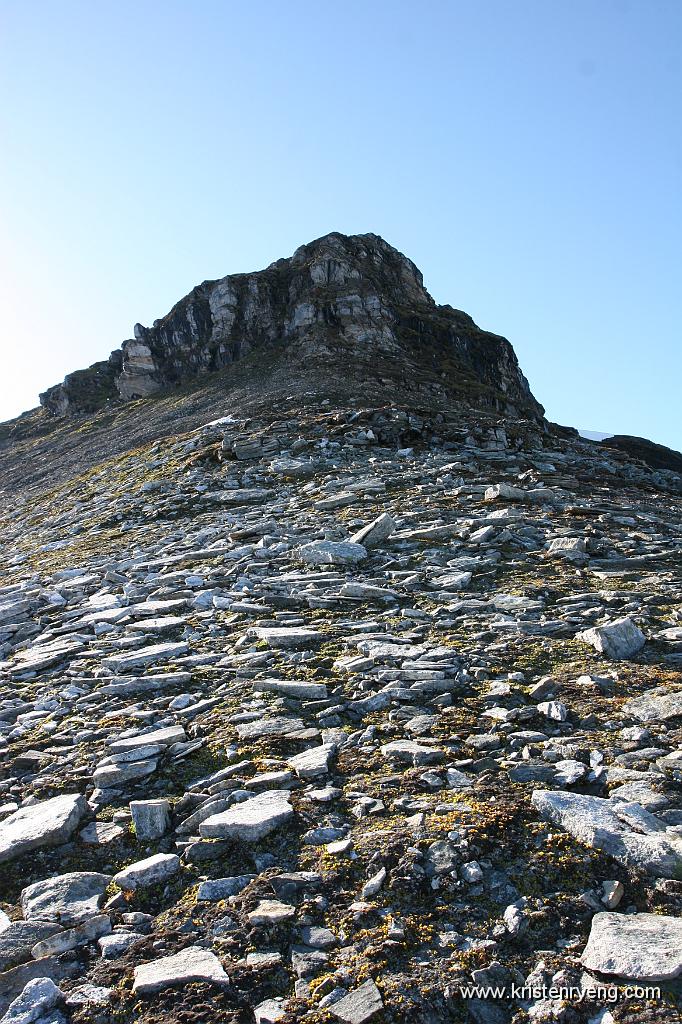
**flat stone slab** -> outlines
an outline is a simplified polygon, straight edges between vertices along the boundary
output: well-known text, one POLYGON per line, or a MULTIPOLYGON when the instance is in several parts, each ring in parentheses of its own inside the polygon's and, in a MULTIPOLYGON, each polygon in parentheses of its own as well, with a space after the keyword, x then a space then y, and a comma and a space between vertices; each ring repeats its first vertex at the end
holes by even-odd
POLYGON ((150 759, 118 764, 101 765, 93 772, 93 781, 96 787, 101 789, 114 788, 125 783, 146 777, 154 772, 157 766, 157 759, 150 759))
POLYGON ((186 654, 189 650, 189 646, 185 641, 175 643, 162 643, 149 646, 126 653, 109 656, 102 661, 103 666, 110 671, 124 673, 129 672, 186 654))
POLYGON ((633 914, 598 913, 593 917, 588 942, 580 961, 588 970, 629 979, 656 982, 673 980, 682 974, 682 918, 644 913, 633 914))
POLYGON ((637 868, 658 877, 677 878, 682 870, 682 837, 666 833, 664 824, 639 805, 573 793, 537 790, 532 793, 532 804, 543 817, 562 827, 580 841, 590 847, 605 852, 624 865, 637 868), (631 825, 636 823, 637 831, 631 825))
POLYGON ((187 738, 184 728, 180 726, 171 726, 162 729, 158 729, 144 734, 117 740, 109 744, 109 749, 114 753, 119 753, 134 750, 138 748, 150 745, 158 745, 164 748, 177 742, 184 742, 187 738))
POLYGON ((664 687, 651 689, 639 697, 631 699, 623 707, 623 712, 634 717, 643 722, 662 721, 677 717, 682 717, 682 691, 671 691, 664 687))
POLYGON ((4 971, 9 967, 23 962, 31 958, 31 950, 35 944, 47 938, 60 931, 60 926, 54 922, 34 921, 13 921, 0 935, 0 971, 4 971))
POLYGON ((367 558, 367 550, 363 545, 349 541, 347 542, 317 541, 302 546, 294 553, 303 562, 310 565, 349 565, 356 564, 367 558))
POLYGON ((381 754, 388 759, 418 765, 435 764, 443 761, 445 757, 444 752, 438 749, 421 745, 411 740, 397 740, 381 746, 381 754))
POLYGON ((33 646, 17 655, 16 662, 10 669, 11 675, 20 675, 27 672, 37 672, 57 664, 62 661, 71 659, 84 650, 85 645, 82 641, 58 639, 49 644, 33 646))
POLYGON ((253 636, 267 644, 272 649, 293 649, 301 647, 310 647, 320 644, 324 637, 319 631, 303 627, 255 627, 248 631, 253 636))
POLYGON ((353 582, 342 585, 339 591, 339 596, 355 600, 360 600, 384 602, 386 601, 390 602, 399 599, 399 594, 394 590, 367 584, 353 582))
POLYGON ((180 859, 177 855, 160 853, 134 863, 123 869, 114 875, 113 882, 125 891, 131 891, 165 881, 180 870, 180 859))
POLYGON ((287 763, 301 779, 310 779, 327 774, 332 753, 332 747, 321 745, 304 751, 287 760, 287 763))
POLYGON ((291 919, 296 916, 296 908, 290 904, 286 904, 277 900, 268 899, 259 901, 255 909, 247 915, 250 923, 254 925, 275 925, 291 919))
POLYGON ((290 792, 283 790, 267 791, 241 803, 235 805, 226 811, 207 818, 199 827, 200 835, 206 838, 222 838, 237 839, 248 842, 256 842, 289 820, 295 814, 289 802, 290 792))
POLYGON ((302 731, 305 727, 303 721, 298 718, 276 717, 272 718, 265 718, 237 725, 237 731, 241 740, 254 739, 265 736, 281 736, 302 731))
POLYGON ((21 808, 10 815, 0 824, 0 862, 6 861, 37 848, 62 844, 68 840, 78 825, 86 809, 86 799, 80 794, 64 794, 30 806, 21 808))
POLYGON ((615 660, 625 660, 634 656, 645 645, 645 637, 643 633, 629 617, 624 617, 577 633, 577 639, 589 644, 608 658, 615 660))
POLYGON ((306 700, 321 700, 327 698, 327 688, 325 684, 319 683, 300 682, 272 679, 254 680, 253 686, 254 692, 271 692, 295 699, 306 700))
POLYGON ((383 1009, 383 1002, 380 992, 373 980, 369 979, 357 989, 328 1007, 333 1016, 349 1024, 363 1024, 371 1019, 383 1009))
POLYGON ((97 914, 101 900, 112 879, 110 875, 93 872, 71 872, 34 883, 21 891, 21 904, 25 920, 41 920, 56 921, 66 924, 74 924, 97 914))
POLYGON ((177 954, 135 967, 134 976, 133 991, 140 995, 149 995, 175 985, 181 985, 193 982, 203 982, 220 985, 229 985, 229 979, 217 957, 208 950, 191 945, 177 954))

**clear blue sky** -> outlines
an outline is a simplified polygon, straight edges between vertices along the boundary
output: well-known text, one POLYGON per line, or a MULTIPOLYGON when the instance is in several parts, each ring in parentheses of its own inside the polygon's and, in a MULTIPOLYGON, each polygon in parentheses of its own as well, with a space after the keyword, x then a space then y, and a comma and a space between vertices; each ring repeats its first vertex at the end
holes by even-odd
POLYGON ((481 326, 511 339, 534 392, 553 420, 587 429, 641 434, 682 449, 680 304, 682 3, 677 0, 377 0, 331 4, 312 0, 85 2, 74 0, 1 0, 0 5, 0 202, 0 317, 3 332, 0 419, 36 405, 39 391, 117 348, 137 320, 148 325, 201 280, 259 268, 330 230, 379 233, 417 262, 435 299, 468 311, 481 326))

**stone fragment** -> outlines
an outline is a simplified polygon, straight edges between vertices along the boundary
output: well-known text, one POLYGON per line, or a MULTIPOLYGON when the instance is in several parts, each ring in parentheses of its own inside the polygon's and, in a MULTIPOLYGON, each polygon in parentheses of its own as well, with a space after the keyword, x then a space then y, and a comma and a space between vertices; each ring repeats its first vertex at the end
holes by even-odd
POLYGON ((253 911, 249 912, 247 916, 249 921, 253 925, 276 925, 292 919, 296 913, 295 907, 276 900, 261 900, 253 911))
POLYGON ((287 760, 287 763, 301 779, 312 779, 327 774, 333 749, 325 745, 321 745, 304 751, 287 760))
POLYGON ((8 927, 0 933, 0 971, 4 971, 9 967, 29 959, 32 949, 36 943, 41 941, 60 931, 60 926, 54 922, 36 921, 19 921, 10 922, 8 927))
POLYGON ((370 523, 356 532, 350 539, 351 543, 362 545, 366 548, 371 548, 377 546, 389 537, 395 530, 396 524, 393 518, 387 513, 383 513, 370 523))
POLYGON ((102 663, 105 668, 114 673, 125 673, 156 664, 163 661, 167 661, 185 654, 189 651, 189 645, 185 642, 176 642, 174 643, 161 643, 137 649, 131 652, 114 655, 105 658, 102 663))
POLYGON ((582 794, 537 790, 532 793, 532 803, 542 816, 565 829, 580 841, 593 848, 601 850, 621 863, 663 878, 677 878, 682 870, 682 837, 666 833, 661 823, 652 824, 653 815, 643 818, 648 812, 636 804, 624 804, 582 794), (624 817, 624 809, 633 808, 638 810, 637 831, 624 817))
POLYGON ((160 838, 170 830, 170 804, 168 799, 157 799, 138 801, 131 801, 129 805, 136 836, 140 841, 154 840, 160 838))
POLYGON ((289 801, 290 793, 285 790, 272 790, 257 795, 223 812, 210 817, 200 824, 199 831, 202 836, 209 838, 225 838, 241 840, 247 842, 256 842, 290 820, 294 813, 289 801))
POLYGON ((682 690, 670 691, 666 686, 646 691, 640 696, 629 700, 623 707, 623 712, 634 717, 643 722, 666 721, 673 718, 682 717, 682 690))
POLYGON ((29 806, 23 807, 11 814, 0 823, 0 862, 6 861, 37 848, 58 845, 67 841, 78 825, 86 809, 86 802, 84 796, 77 794, 64 794, 29 806))
POLYGON ((198 902, 218 902, 238 894, 258 876, 251 874, 245 874, 236 876, 206 880, 200 884, 196 897, 198 902))
POLYGON ((381 749, 382 755, 388 759, 410 763, 416 766, 440 763, 444 760, 446 754, 436 748, 424 746, 410 740, 396 740, 383 745, 381 749))
POLYGON ((49 937, 42 939, 33 946, 31 954, 35 960, 54 954, 60 954, 88 943, 110 933, 112 929, 111 920, 107 914, 99 914, 86 920, 72 928, 58 932, 49 937))
POLYGON ((187 984, 193 982, 202 982, 224 986, 229 983, 229 979, 217 957, 207 949, 195 946, 190 946, 176 954, 136 966, 134 970, 133 991, 140 995, 150 995, 172 986, 187 984))
POLYGON ((643 633, 629 617, 625 617, 608 622, 604 625, 590 628, 577 634, 577 639, 589 644, 608 658, 615 660, 626 660, 632 657, 644 646, 645 638, 643 633))
POLYGON ((291 649, 316 646, 322 642, 323 638, 322 634, 317 630, 300 627, 255 627, 249 632, 255 637, 274 649, 291 649))
POLYGON ((110 875, 94 872, 71 872, 31 884, 21 891, 21 904, 25 920, 38 920, 57 921, 63 924, 75 924, 96 915, 105 892, 112 879, 110 875))
POLYGON ((113 878, 114 883, 127 892, 166 881, 180 870, 180 859, 177 855, 160 853, 134 863, 116 873, 113 878))
POLYGON ((363 1024, 371 1019, 383 1009, 383 1000, 374 980, 370 979, 356 989, 328 1007, 333 1016, 349 1024, 363 1024))
POLYGON ((89 845, 102 846, 114 841, 124 834, 124 830, 121 826, 109 821, 96 822, 92 822, 79 832, 79 836, 82 841, 89 845))
POLYGON ((614 910, 619 904, 624 894, 624 887, 620 881, 616 880, 607 880, 602 883, 602 891, 601 902, 605 905, 608 910, 614 910))
POLYGON ((263 736, 282 736, 302 731, 304 727, 303 721, 299 718, 274 717, 276 718, 261 718, 237 725, 237 731, 240 739, 245 740, 256 739, 263 736))
POLYGON ((126 953, 130 947, 145 937, 141 934, 136 932, 116 932, 116 933, 105 935, 98 939, 98 945, 100 949, 101 955, 104 960, 113 960, 117 959, 126 953))
POLYGON ((133 751, 139 753, 139 748, 157 745, 163 748, 179 742, 185 742, 187 738, 184 728, 180 726, 171 726, 159 729, 113 741, 109 745, 109 750, 115 754, 133 751))
POLYGON ((380 891, 387 876, 387 872, 385 867, 382 867, 379 871, 366 882, 363 886, 361 894, 363 899, 370 899, 380 891))
POLYGON ((255 680, 253 685, 254 691, 276 693, 282 696, 300 700, 321 700, 327 698, 327 686, 321 683, 301 682, 271 679, 255 680))
POLYGON ((274 999, 267 999, 256 1005, 253 1009, 255 1024, 276 1024, 285 1016, 284 1001, 281 997, 274 999))
POLYGON ((2 1024, 31 1024, 45 1019, 46 1014, 63 1001, 62 993, 50 978, 36 978, 28 982, 22 992, 10 1005, 2 1020, 2 1024))
POLYGON ((578 564, 583 564, 588 561, 588 557, 586 547, 586 542, 580 538, 559 537, 550 541, 548 548, 548 556, 554 558, 558 558, 578 564))
POLYGON ((580 960, 588 970, 638 981, 658 982, 669 981, 682 975, 682 918, 647 913, 623 914, 603 912, 595 915, 592 919, 589 940, 580 960))
POLYGON ((296 553, 297 557, 307 565, 351 565, 359 563, 367 558, 367 550, 363 545, 349 541, 345 542, 317 541, 301 546, 296 553))

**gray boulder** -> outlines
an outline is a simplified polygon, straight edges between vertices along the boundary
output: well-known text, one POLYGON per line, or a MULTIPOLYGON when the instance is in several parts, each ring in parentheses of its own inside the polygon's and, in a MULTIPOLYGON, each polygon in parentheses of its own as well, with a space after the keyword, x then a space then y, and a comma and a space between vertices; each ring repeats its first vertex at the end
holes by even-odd
POLYGON ((682 974, 682 919, 675 917, 643 913, 625 915, 614 913, 598 913, 593 917, 588 942, 581 959, 582 964, 589 970, 634 980, 657 982, 675 979, 682 974))
POLYGON ((589 644, 608 658, 615 660, 626 660, 632 657, 644 646, 645 638, 643 633, 629 617, 625 617, 612 621, 600 626, 590 628, 577 634, 577 638, 589 644))
POLYGON ((25 920, 39 920, 58 921, 65 924, 74 924, 97 914, 101 900, 107 887, 112 879, 110 875, 93 872, 72 872, 34 883, 21 891, 21 904, 25 920))
POLYGON ((682 836, 666 833, 664 824, 638 804, 620 802, 574 793, 537 790, 532 793, 532 803, 542 816, 563 828, 589 847, 603 851, 622 864, 645 871, 657 877, 676 878, 682 870, 682 836))
POLYGON ((0 825, 0 862, 6 861, 37 848, 59 845, 67 841, 78 825, 86 809, 86 802, 84 796, 77 794, 65 794, 22 808, 8 816, 0 825))

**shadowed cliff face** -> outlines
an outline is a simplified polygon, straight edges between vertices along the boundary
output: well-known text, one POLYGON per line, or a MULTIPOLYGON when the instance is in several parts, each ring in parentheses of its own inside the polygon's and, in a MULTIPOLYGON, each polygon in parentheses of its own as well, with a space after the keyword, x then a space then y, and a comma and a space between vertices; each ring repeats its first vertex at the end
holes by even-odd
POLYGON ((233 275, 199 285, 151 327, 135 325, 134 336, 107 360, 73 374, 41 396, 41 403, 50 415, 90 413, 110 403, 146 397, 236 365, 247 355, 261 353, 270 367, 279 361, 292 378, 326 379, 338 395, 354 395, 360 382, 384 389, 387 396, 417 387, 444 401, 460 401, 506 415, 542 418, 543 410, 531 393, 511 346, 505 339, 480 330, 469 316, 448 306, 437 306, 424 287, 421 273, 411 261, 375 234, 345 236, 335 232, 298 249, 291 258, 279 260, 261 272, 233 275))

